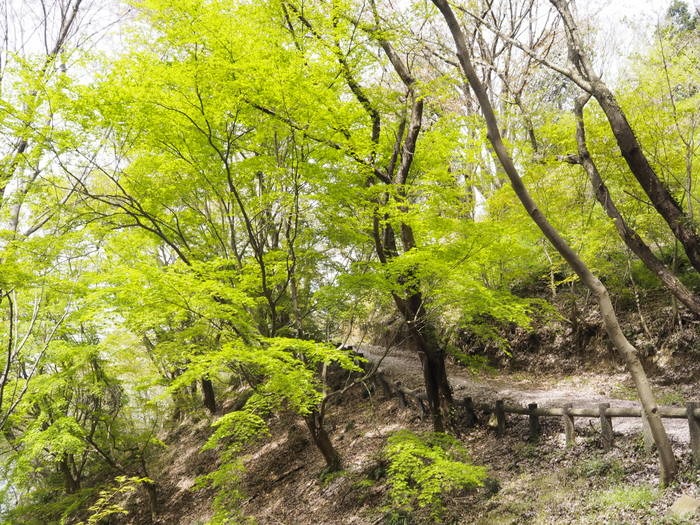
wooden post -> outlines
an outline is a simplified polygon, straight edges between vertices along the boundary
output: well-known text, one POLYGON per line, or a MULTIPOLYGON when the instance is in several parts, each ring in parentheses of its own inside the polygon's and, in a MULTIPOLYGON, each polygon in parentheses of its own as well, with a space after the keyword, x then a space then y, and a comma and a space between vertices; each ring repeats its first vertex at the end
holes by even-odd
POLYGON ((497 400, 495 408, 495 414, 497 421, 497 436, 500 437, 504 436, 505 432, 505 425, 506 421, 505 417, 504 402, 503 400, 497 400))
POLYGON ((385 377, 381 371, 375 374, 374 378, 375 384, 378 384, 381 388, 385 398, 390 399, 393 397, 391 387, 385 377))
POLYGON ((472 397, 465 397, 463 403, 465 414, 465 424, 467 427, 471 427, 475 425, 478 421, 474 407, 472 397))
POLYGON ((572 407, 571 402, 563 407, 563 412, 562 421, 564 426, 566 441, 566 447, 570 447, 575 445, 575 435, 574 418, 570 415, 569 411, 572 407))
POLYGON ((406 408, 408 405, 408 401, 406 396, 401 386, 401 383, 397 381, 396 383, 395 381, 395 391, 398 398, 400 408, 406 408))
POLYGON ((700 468, 700 421, 694 414, 695 410, 700 408, 700 402, 688 402, 686 405, 690 436, 690 440, 692 459, 693 464, 696 468, 700 468))
POLYGON ((537 408, 537 403, 529 403, 528 406, 529 416, 528 414, 529 422, 529 437, 530 441, 536 441, 539 437, 541 433, 541 427, 538 416, 535 412, 537 408))
POLYGON ((607 451, 611 449, 614 441, 612 423, 612 418, 606 415, 605 410, 610 407, 610 403, 602 403, 598 405, 601 428, 602 442, 603 449, 607 451))
POLYGON ((642 427, 643 439, 644 443, 644 447, 647 452, 651 452, 653 450, 655 443, 649 424, 648 419, 643 407, 641 409, 642 427))

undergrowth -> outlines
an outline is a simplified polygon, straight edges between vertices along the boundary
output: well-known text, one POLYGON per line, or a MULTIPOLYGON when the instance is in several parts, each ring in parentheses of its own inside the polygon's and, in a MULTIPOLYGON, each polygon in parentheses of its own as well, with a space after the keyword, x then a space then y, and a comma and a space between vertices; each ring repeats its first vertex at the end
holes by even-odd
POLYGON ((441 433, 427 433, 419 434, 406 430, 401 430, 389 437, 384 451, 388 464, 387 474, 390 523, 408 523, 408 517, 420 509, 427 511, 432 522, 441 522, 445 508, 445 497, 459 490, 465 490, 483 486, 486 475, 486 468, 472 465, 465 447, 454 437, 441 433))

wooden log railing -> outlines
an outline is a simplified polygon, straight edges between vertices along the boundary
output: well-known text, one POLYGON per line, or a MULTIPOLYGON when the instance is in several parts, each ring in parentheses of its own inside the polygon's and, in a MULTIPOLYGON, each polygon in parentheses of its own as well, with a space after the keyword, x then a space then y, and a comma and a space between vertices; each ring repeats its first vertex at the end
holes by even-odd
MULTIPOLYGON (((600 414, 600 407, 586 407, 578 408, 572 407, 567 409, 564 407, 539 407, 534 403, 525 407, 513 405, 504 405, 504 410, 506 413, 526 415, 545 416, 564 416, 565 412, 574 417, 580 417, 597 418, 600 414), (530 405, 535 405, 531 409, 530 405)), ((641 407, 606 407, 604 412, 606 417, 641 417, 641 407)), ((684 419, 687 417, 688 409, 679 407, 659 407, 659 413, 662 418, 671 418, 684 419)), ((475 408, 491 412, 490 405, 484 404, 476 404, 475 408)), ((691 403, 699 406, 694 407, 694 416, 700 419, 700 403, 691 403)), ((463 404, 463 401, 458 404, 463 404)))
MULTIPOLYGON (((575 407, 570 404, 559 407, 540 407, 535 403, 530 403, 526 407, 507 404, 501 399, 496 401, 494 405, 475 403, 471 397, 466 397, 455 403, 463 408, 465 425, 471 426, 477 423, 478 419, 476 411, 480 410, 494 415, 496 435, 500 437, 506 434, 506 414, 527 415, 529 426, 529 439, 536 440, 542 431, 540 417, 561 417, 568 447, 575 443, 575 418, 599 418, 601 430, 601 441, 603 449, 608 450, 614 445, 614 438, 612 418, 641 418, 645 441, 653 442, 647 438, 650 434, 641 407, 613 407, 608 403, 601 403, 596 406, 586 407, 575 407)), ((687 402, 686 408, 661 406, 657 409, 661 418, 686 419, 689 427, 690 443, 693 464, 700 469, 700 401, 687 402)), ((397 396, 400 404, 404 408, 412 400, 420 410, 424 417, 427 413, 427 398, 422 391, 409 389, 397 382, 391 382, 380 372, 375 375, 374 380, 382 389, 387 397, 397 396)))
MULTIPOLYGON (((631 417, 642 418, 643 433, 645 437, 645 442, 654 443, 646 437, 650 434, 641 407, 611 407, 609 403, 601 403, 594 407, 573 407, 570 403, 560 407, 540 407, 535 403, 529 403, 527 407, 505 404, 504 400, 497 400, 495 406, 486 404, 475 404, 471 398, 466 398, 457 404, 474 413, 469 416, 469 420, 476 420, 475 408, 492 413, 496 420, 494 427, 496 431, 496 435, 500 437, 505 434, 506 422, 506 414, 528 415, 530 440, 536 440, 541 433, 540 417, 561 417, 565 433, 567 448, 575 443, 575 417, 598 418, 601 426, 602 445, 604 449, 609 450, 613 445, 614 439, 612 418, 627 418, 631 417)), ((658 413, 662 418, 685 419, 689 422, 690 445, 693 463, 696 467, 700 467, 700 402, 688 402, 685 408, 659 406, 658 413)))

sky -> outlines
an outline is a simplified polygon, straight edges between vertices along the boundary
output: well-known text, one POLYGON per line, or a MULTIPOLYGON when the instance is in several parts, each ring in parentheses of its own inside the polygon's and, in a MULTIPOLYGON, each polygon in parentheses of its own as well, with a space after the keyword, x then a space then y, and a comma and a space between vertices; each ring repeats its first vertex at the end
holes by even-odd
MULTIPOLYGON (((596 47, 604 53, 603 76, 606 81, 614 85, 627 63, 627 58, 630 54, 643 51, 651 42, 655 27, 663 18, 672 0, 597 0, 587 1, 577 0, 576 4, 579 15, 583 18, 592 16, 598 29, 598 35, 596 39, 596 47)), ((685 0, 691 10, 700 8, 700 0, 685 0)))

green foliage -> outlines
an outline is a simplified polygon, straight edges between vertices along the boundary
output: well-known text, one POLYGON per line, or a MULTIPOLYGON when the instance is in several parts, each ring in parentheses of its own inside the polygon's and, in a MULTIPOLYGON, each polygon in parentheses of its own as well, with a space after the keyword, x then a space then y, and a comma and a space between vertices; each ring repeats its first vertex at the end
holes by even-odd
POLYGON ((95 486, 84 489, 72 494, 66 494, 56 487, 44 488, 37 488, 25 497, 17 504, 8 509, 4 509, 0 516, 3 524, 12 525, 57 525, 65 523, 72 523, 76 516, 83 515, 86 509, 94 501, 100 488, 95 486))
POLYGON ((389 437, 384 453, 389 463, 387 475, 391 513, 400 514, 426 508, 433 519, 439 520, 444 510, 444 497, 454 491, 471 489, 481 486, 486 478, 486 468, 469 464, 467 451, 457 439, 446 434, 434 433, 418 434, 408 431, 400 431, 389 437))
MULTIPOLYGON (((354 2, 306 3, 298 14, 294 2, 134 0, 122 52, 100 59, 66 43, 57 56, 7 49, 0 86, 0 130, 5 138, 0 155, 0 334, 2 382, 0 410, 7 490, 19 494, 15 522, 54 522, 83 510, 119 465, 129 473, 100 494, 91 519, 96 522, 123 511, 113 502, 147 478, 150 457, 162 444, 154 437, 169 414, 200 405, 193 386, 210 379, 219 393, 234 383, 247 384, 254 392, 242 409, 217 419, 206 447, 221 450, 222 466, 206 478, 217 491, 217 517, 224 524, 239 501, 240 452, 267 432, 268 417, 287 410, 306 417, 318 409, 327 393, 322 371, 329 366, 359 373, 358 361, 349 353, 320 342, 394 316, 394 299, 421 295, 420 313, 453 355, 477 368, 484 360, 459 351, 463 334, 506 347, 504 329, 527 326, 543 305, 525 297, 547 280, 556 288, 576 279, 548 246, 487 157, 483 122, 457 94, 464 80, 425 61, 430 39, 407 28, 430 32, 436 9, 428 1, 378 13, 354 2), (382 38, 409 62, 416 93, 425 104, 417 148, 404 181, 380 176, 408 158, 401 142, 408 131, 411 96, 377 47, 382 38), (398 246, 380 261, 375 246, 391 228, 398 246)), ((533 114, 520 115, 505 103, 498 109, 524 178, 540 207, 600 277, 624 294, 629 285, 628 267, 642 291, 659 285, 654 274, 629 259, 611 223, 596 204, 584 171, 556 159, 575 152, 573 116, 562 111, 573 91, 545 72, 532 70, 523 79, 521 98, 533 114), (531 120, 538 148, 523 138, 522 116, 531 120)), ((690 210, 699 199, 697 19, 682 2, 673 2, 649 52, 633 60, 633 78, 620 81, 619 97, 650 160, 680 204, 690 210)), ((388 444, 392 505, 400 512, 421 507, 438 516, 444 493, 481 484, 483 469, 469 465, 462 447, 445 436, 398 433, 388 444)), ((602 111, 591 102, 585 114, 590 148, 624 217, 691 288, 700 282, 624 164, 602 111)), ((601 463, 582 466, 582 472, 615 473, 615 466, 601 463)))
POLYGON ((238 455, 242 449, 267 432, 267 425, 263 419, 247 411, 240 411, 230 413, 222 417, 213 424, 216 430, 202 449, 221 448, 220 465, 210 473, 197 478, 195 488, 211 487, 215 492, 213 503, 214 514, 211 523, 219 525, 246 523, 245 518, 239 508, 244 495, 240 485, 241 477, 245 470, 242 459, 238 455))
POLYGON ((292 410, 302 415, 310 413, 317 405, 323 397, 323 386, 317 375, 320 366, 335 363, 344 370, 358 372, 362 370, 349 351, 336 348, 330 344, 289 338, 261 338, 256 342, 233 341, 223 345, 219 351, 212 351, 192 357, 185 371, 170 384, 169 389, 175 391, 200 377, 215 377, 220 374, 235 372, 241 373, 244 379, 251 382, 255 391, 247 403, 247 407, 262 416, 284 408, 292 410))
POLYGON ((660 405, 677 406, 682 406, 686 403, 686 399, 682 392, 678 391, 669 390, 664 392, 660 392, 657 396, 657 401, 660 405))
POLYGON ((241 459, 231 459, 226 461, 214 471, 204 476, 200 476, 194 488, 212 487, 215 491, 213 503, 214 514, 210 522, 213 525, 236 525, 254 523, 251 519, 243 515, 240 506, 245 494, 241 491, 240 482, 244 467, 241 459))
POLYGON ((471 355, 461 351, 456 346, 450 345, 446 347, 446 351, 460 363, 464 367, 475 372, 495 372, 495 369, 490 365, 487 357, 479 355, 471 355))
POLYGON ((347 472, 343 470, 335 470, 329 471, 325 468, 321 473, 320 478, 320 482, 323 487, 327 487, 331 484, 336 480, 347 476, 347 472))
POLYGON ((214 431, 202 449, 218 449, 220 458, 220 466, 211 473, 199 478, 200 485, 212 486, 216 492, 214 503, 215 517, 213 523, 238 523, 244 518, 235 511, 242 496, 240 489, 240 477, 244 468, 239 454, 248 446, 268 432, 266 417, 281 410, 291 410, 301 415, 307 415, 317 409, 324 396, 324 386, 318 378, 317 372, 320 366, 335 364, 344 370, 358 372, 362 370, 348 351, 338 349, 328 344, 289 338, 261 338, 256 346, 240 342, 225 344, 219 352, 211 352, 194 358, 188 369, 174 381, 170 388, 177 389, 204 374, 212 377, 226 369, 239 371, 252 385, 254 392, 248 399, 244 409, 223 415, 212 424, 214 431))
POLYGON ((215 430, 203 447, 203 450, 213 449, 221 445, 234 454, 240 451, 243 447, 254 439, 266 434, 267 432, 267 424, 261 417, 248 411, 235 411, 227 414, 216 420, 212 425, 215 430))
POLYGON ((97 501, 88 509, 90 515, 86 522, 81 522, 77 525, 95 525, 112 516, 125 516, 129 514, 123 507, 120 500, 127 495, 137 490, 138 485, 146 483, 153 483, 151 479, 137 477, 117 476, 112 486, 99 492, 97 501))
POLYGON ((596 503, 604 508, 616 510, 618 511, 627 509, 634 510, 648 509, 659 497, 657 487, 643 485, 641 486, 621 485, 610 489, 598 495, 596 499, 596 503))
POLYGON ((4 436, 12 448, 3 456, 7 464, 5 481, 18 493, 18 505, 7 516, 22 523, 27 514, 39 517, 42 523, 56 523, 68 516, 83 515, 105 478, 114 476, 118 471, 143 474, 144 465, 159 442, 153 436, 153 413, 145 406, 130 406, 124 386, 118 378, 119 362, 106 360, 107 348, 100 345, 96 327, 86 316, 87 311, 72 311, 54 331, 53 337, 40 356, 42 367, 34 373, 7 424, 4 436))

